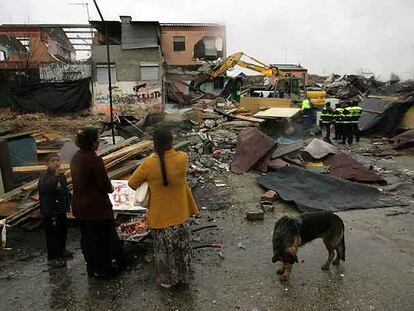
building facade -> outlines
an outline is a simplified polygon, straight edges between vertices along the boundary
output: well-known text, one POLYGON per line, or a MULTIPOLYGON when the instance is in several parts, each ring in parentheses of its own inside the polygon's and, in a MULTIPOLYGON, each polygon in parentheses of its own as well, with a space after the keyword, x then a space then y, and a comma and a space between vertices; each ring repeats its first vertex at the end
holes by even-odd
MULTIPOLYGON (((200 75, 208 71, 210 62, 216 61, 226 58, 226 29, 225 25, 200 23, 160 23, 161 35, 161 45, 166 67, 166 72, 170 85, 169 91, 175 92, 174 97, 184 97, 192 94, 194 86, 200 75)), ((220 93, 223 87, 223 82, 219 79, 215 82, 210 81, 202 84, 198 87, 204 92, 216 94, 220 93)))
POLYGON ((50 63, 58 61, 68 62, 72 62, 76 60, 76 56, 75 49, 62 27, 39 24, 30 24, 26 25, 22 24, 8 24, 4 25, 0 25, 0 35, 4 35, 16 38, 26 48, 31 52, 31 62, 35 65, 42 63, 50 63))
POLYGON ((108 87, 109 85, 106 46, 105 27, 108 27, 108 33, 113 101, 115 109, 120 108, 124 105, 135 105, 155 112, 162 110, 162 95, 163 73, 162 67, 163 59, 160 43, 160 31, 158 22, 134 22, 130 16, 121 16, 121 21, 110 21, 104 22, 92 21, 91 25, 97 30, 92 47, 91 57, 93 68, 93 87, 95 110, 107 112, 109 101, 108 87))
POLYGON ((84 69, 88 65, 83 66, 81 74, 79 74, 79 68, 72 68, 71 63, 76 60, 75 49, 62 27, 58 25, 34 24, 25 25, 19 24, 14 24, 4 25, 0 25, 0 107, 9 107, 12 103, 12 98, 11 93, 12 89, 25 86, 33 83, 55 81, 65 81, 65 77, 72 77, 83 78, 90 77, 90 70, 84 69))
POLYGON ((175 66, 196 65, 206 61, 212 61, 226 57, 226 26, 217 24, 208 24, 194 23, 190 24, 176 23, 161 23, 161 44, 166 64, 175 66))
POLYGON ((299 64, 298 65, 294 64, 272 64, 270 65, 278 68, 278 69, 287 73, 292 77, 298 78, 300 79, 303 86, 306 86, 307 83, 308 69, 307 69, 303 67, 299 64))

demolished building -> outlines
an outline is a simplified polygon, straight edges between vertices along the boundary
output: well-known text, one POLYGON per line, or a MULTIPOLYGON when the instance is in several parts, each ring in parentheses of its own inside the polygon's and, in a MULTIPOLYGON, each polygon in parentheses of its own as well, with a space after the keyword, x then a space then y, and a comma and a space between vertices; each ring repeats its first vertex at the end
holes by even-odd
POLYGON ((48 82, 61 82, 74 81, 91 78, 91 66, 86 62, 76 62, 76 52, 80 50, 86 50, 82 46, 88 45, 87 41, 89 37, 83 37, 79 38, 78 36, 90 31, 88 25, 50 24, 2 24, 0 30, 0 107, 9 107, 13 106, 13 97, 14 89, 20 91, 30 85, 48 82), (80 44, 77 40, 86 41, 80 44), (68 35, 76 34, 76 38, 68 35))
MULTIPOLYGON (((226 58, 226 25, 201 23, 161 23, 161 44, 166 66, 166 70, 167 78, 171 85, 174 95, 182 99, 193 93, 195 84, 201 75, 207 73, 210 63, 226 58)), ((222 91, 224 83, 224 79, 217 79, 213 81, 204 82, 200 87, 201 91, 213 94, 218 94, 222 91)))
POLYGON ((108 26, 109 49, 111 58, 111 79, 113 95, 113 103, 118 107, 124 104, 129 105, 143 106, 154 111, 161 111, 162 95, 163 72, 162 68, 163 58, 160 43, 160 30, 158 22, 149 22, 133 21, 130 16, 120 16, 121 21, 91 21, 91 25, 97 30, 92 47, 93 81, 93 101, 97 110, 108 113, 109 105, 108 87, 109 85, 107 63, 105 29, 108 26))

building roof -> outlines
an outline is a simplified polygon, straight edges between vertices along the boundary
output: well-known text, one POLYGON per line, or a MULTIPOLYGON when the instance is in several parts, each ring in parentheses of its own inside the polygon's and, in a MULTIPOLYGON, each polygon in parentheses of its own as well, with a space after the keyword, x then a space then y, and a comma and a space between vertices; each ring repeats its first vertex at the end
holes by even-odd
POLYGON ((89 24, 0 24, 0 27, 7 27, 26 28, 88 28, 90 27, 89 24))
POLYGON ((224 25, 216 23, 160 23, 160 26, 163 27, 220 27, 224 26, 224 25))
POLYGON ((307 69, 303 67, 299 64, 300 65, 294 64, 272 64, 270 65, 279 68, 277 69, 284 70, 307 70, 307 69))
POLYGON ((9 48, 16 51, 23 52, 27 52, 27 50, 25 46, 18 40, 13 36, 11 36, 7 34, 0 34, 0 44, 9 48))

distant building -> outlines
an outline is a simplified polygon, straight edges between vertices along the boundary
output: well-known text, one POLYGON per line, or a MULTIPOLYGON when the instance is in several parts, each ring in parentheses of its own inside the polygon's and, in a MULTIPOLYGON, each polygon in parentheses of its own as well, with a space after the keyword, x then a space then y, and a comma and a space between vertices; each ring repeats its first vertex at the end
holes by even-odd
MULTIPOLYGON (((89 29, 89 25, 45 24, 2 24, 0 27, 0 107, 9 107, 12 103, 12 98, 11 93, 12 89, 39 82, 59 82, 76 80, 91 77, 91 66, 86 63, 74 63, 76 60, 76 43, 66 34, 68 33, 77 35, 78 31, 81 35, 85 32, 82 28, 89 29), (73 28, 79 29, 74 31, 73 28)), ((80 40, 76 36, 73 40, 80 40)), ((81 38, 83 42, 88 38, 81 38)), ((84 43, 81 45, 88 45, 84 43)))
POLYGON ((55 61, 71 62, 76 60, 76 56, 75 49, 62 27, 44 24, 4 24, 0 26, 0 35, 4 35, 15 38, 20 41, 25 48, 31 48, 31 62, 35 64, 57 62, 55 61))
POLYGON ((152 110, 161 110, 162 96, 163 72, 162 68, 163 58, 160 43, 160 30, 158 22, 150 22, 132 21, 131 16, 120 16, 121 21, 91 21, 91 26, 97 30, 92 46, 91 58, 93 66, 93 85, 95 109, 107 111, 109 102, 108 89, 108 75, 105 32, 105 27, 108 26, 108 35, 111 64, 111 79, 114 105, 128 104, 145 106, 152 110))
POLYGON ((218 24, 194 23, 161 23, 161 45, 165 60, 168 65, 194 65, 202 63, 204 61, 212 61, 226 57, 226 26, 218 24))
MULTIPOLYGON (((203 23, 160 23, 161 35, 161 45, 167 71, 167 78, 171 82, 174 92, 178 92, 184 95, 188 95, 192 93, 192 87, 196 82, 199 74, 207 71, 209 67, 208 62, 215 61, 226 58, 226 25, 203 23)), ((202 84, 199 88, 208 93, 220 93, 223 87, 223 79, 218 79, 214 82, 210 81, 202 84)))
POLYGON ((270 65, 276 67, 280 70, 288 73, 292 77, 300 78, 302 81, 303 85, 306 85, 307 82, 308 70, 300 65, 292 64, 272 64, 270 65))

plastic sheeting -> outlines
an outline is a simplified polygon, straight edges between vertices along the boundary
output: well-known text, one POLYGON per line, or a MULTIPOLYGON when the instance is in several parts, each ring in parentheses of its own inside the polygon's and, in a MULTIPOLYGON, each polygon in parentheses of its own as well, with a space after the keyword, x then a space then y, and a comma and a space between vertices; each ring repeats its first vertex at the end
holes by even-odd
POLYGON ((32 112, 58 114, 76 112, 89 108, 91 101, 91 93, 89 89, 90 78, 76 81, 53 83, 41 83, 32 85, 25 87, 12 90, 12 99, 13 103, 12 108, 15 111, 32 112))
POLYGON ((270 189, 276 191, 283 200, 295 202, 299 210, 303 212, 319 210, 323 210, 335 212, 353 209, 363 209, 387 207, 405 205, 405 204, 384 195, 375 188, 369 186, 348 181, 292 167, 286 167, 269 173, 265 176, 258 178, 259 184, 266 189, 270 189))

